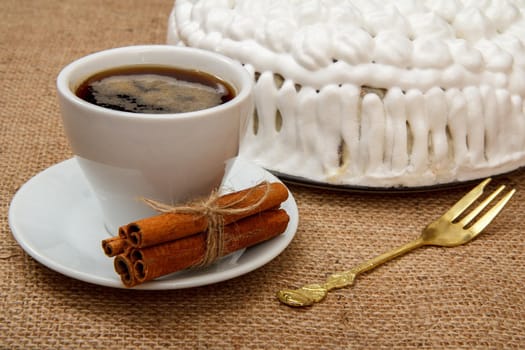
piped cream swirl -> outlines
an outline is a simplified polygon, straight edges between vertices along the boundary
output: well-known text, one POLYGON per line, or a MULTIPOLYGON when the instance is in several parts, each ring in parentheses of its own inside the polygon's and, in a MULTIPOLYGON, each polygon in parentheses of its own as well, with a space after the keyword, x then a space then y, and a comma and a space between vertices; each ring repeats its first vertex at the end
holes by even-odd
MULTIPOLYGON (((405 89, 411 87, 402 85, 402 77, 411 69, 416 69, 422 73, 408 72, 412 81, 418 81, 418 73, 425 77, 427 69, 448 71, 453 67, 458 76, 454 79, 460 87, 484 84, 501 84, 504 80, 492 73, 501 72, 510 77, 505 80, 509 89, 515 86, 513 74, 522 74, 521 70, 515 70, 513 56, 518 54, 516 46, 523 45, 523 38, 515 33, 524 33, 525 23, 520 1, 504 0, 470 1, 466 0, 413 1, 327 0, 252 1, 247 0, 178 0, 175 5, 174 16, 177 23, 177 38, 193 46, 215 50, 242 61, 243 51, 248 47, 254 57, 253 64, 258 71, 270 70, 291 78, 295 83, 321 86, 337 77, 337 83, 360 83, 361 74, 370 74, 370 69, 394 76, 393 81, 387 79, 381 88, 399 86, 405 89), (509 45, 509 38, 515 38, 515 43, 509 45), (348 65, 353 74, 343 73, 348 71, 348 65), (334 66, 339 60, 345 63, 334 66)), ((430 86, 415 86, 422 89, 443 85, 438 73, 430 86)), ((525 59, 520 57, 519 63, 523 66, 525 59)))

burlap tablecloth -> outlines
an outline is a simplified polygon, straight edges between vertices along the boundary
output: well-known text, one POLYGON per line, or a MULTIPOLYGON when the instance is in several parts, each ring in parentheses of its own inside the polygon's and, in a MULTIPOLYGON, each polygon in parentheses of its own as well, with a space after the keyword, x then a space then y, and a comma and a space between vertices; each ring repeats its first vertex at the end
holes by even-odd
POLYGON ((78 0, 1 0, 0 5, 0 104, 1 108, 0 145, 0 349, 117 349, 124 348, 153 349, 313 349, 387 348, 468 349, 525 348, 525 246, 522 226, 524 217, 525 175, 523 171, 505 176, 495 181, 509 184, 519 190, 510 204, 481 237, 468 245, 452 249, 430 247, 421 249, 361 277, 353 287, 335 291, 322 303, 308 309, 292 309, 280 304, 274 295, 278 289, 324 280, 328 273, 344 269, 415 237, 425 224, 439 215, 467 190, 451 189, 431 193, 393 194, 347 193, 290 186, 299 206, 300 222, 296 237, 289 247, 273 261, 251 273, 222 283, 192 289, 150 292, 107 288, 78 281, 46 268, 27 255, 15 241, 8 225, 8 210, 11 199, 20 186, 43 169, 72 156, 61 125, 55 89, 55 78, 60 69, 71 60, 95 51, 119 46, 165 42, 167 17, 173 5, 171 0, 82 1, 78 0))

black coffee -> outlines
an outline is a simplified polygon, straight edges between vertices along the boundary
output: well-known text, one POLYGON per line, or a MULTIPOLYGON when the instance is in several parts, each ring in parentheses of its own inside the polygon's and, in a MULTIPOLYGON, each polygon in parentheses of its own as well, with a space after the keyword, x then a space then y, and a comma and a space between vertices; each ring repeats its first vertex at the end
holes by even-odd
POLYGON ((90 103, 115 110, 136 113, 152 113, 157 114, 189 112, 208 108, 222 104, 234 98, 235 92, 231 85, 219 78, 211 74, 199 71, 160 66, 137 65, 112 69, 95 74, 82 83, 75 92, 77 96, 90 103))

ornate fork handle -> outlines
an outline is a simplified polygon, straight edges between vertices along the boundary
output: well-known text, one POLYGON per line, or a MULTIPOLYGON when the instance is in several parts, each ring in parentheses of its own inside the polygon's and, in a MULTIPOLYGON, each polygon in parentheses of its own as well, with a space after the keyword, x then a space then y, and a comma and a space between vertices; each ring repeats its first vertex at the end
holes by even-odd
POLYGON ((349 270, 332 274, 327 279, 324 284, 309 284, 297 289, 288 289, 282 290, 277 293, 277 297, 281 302, 290 306, 298 307, 309 306, 324 299, 329 291, 349 286, 353 284, 356 277, 360 274, 373 269, 384 263, 409 252, 424 245, 424 240, 420 237, 417 239, 362 263, 349 270))
POLYGON ((385 253, 363 263, 349 270, 331 275, 324 284, 311 284, 295 290, 280 290, 277 295, 280 301, 290 306, 307 306, 322 300, 327 294, 331 290, 352 285, 357 276, 401 255, 424 245, 433 245, 445 247, 454 247, 469 242, 480 234, 483 230, 498 214, 514 194, 515 190, 511 190, 493 206, 482 215, 481 214, 485 209, 505 187, 503 185, 494 191, 478 205, 463 216, 466 210, 482 195, 484 187, 490 182, 490 178, 483 181, 458 201, 442 216, 425 227, 418 238, 389 252, 385 253))

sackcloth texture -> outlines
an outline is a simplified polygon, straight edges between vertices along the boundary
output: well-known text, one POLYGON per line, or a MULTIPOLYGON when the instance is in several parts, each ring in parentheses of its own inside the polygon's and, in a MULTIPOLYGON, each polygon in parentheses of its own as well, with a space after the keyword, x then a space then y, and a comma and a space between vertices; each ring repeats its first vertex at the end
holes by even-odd
POLYGON ((8 212, 11 199, 19 188, 35 174, 72 156, 61 123, 54 81, 60 69, 72 60, 96 51, 125 45, 165 43, 168 17, 173 0, 89 0, 1 0, 0 5, 0 117, 0 349, 421 349, 525 349, 525 238, 523 231, 525 188, 525 172, 519 171, 496 178, 494 182, 507 184, 519 190, 509 205, 479 238, 467 245, 455 248, 424 247, 359 277, 353 287, 333 291, 323 303, 304 309, 292 309, 279 303, 275 296, 278 289, 322 281, 332 272, 343 270, 414 238, 427 223, 437 217, 466 192, 467 188, 449 188, 431 192, 398 193, 341 192, 289 184, 298 205, 300 216, 298 231, 292 243, 278 257, 255 271, 228 281, 196 288, 162 291, 140 291, 102 287, 67 277, 36 262, 16 243, 8 223, 8 212))

